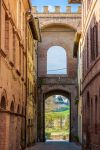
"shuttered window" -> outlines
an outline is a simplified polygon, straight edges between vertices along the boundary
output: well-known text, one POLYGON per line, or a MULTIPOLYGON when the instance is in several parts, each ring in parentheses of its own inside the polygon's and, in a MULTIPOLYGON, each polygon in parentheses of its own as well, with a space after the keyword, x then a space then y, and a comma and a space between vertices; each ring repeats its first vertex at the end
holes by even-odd
POLYGON ((88 32, 87 34, 87 70, 89 66, 89 41, 88 32))
POLYGON ((16 56, 15 58, 16 54, 16 49, 15 46, 16 48, 15 44, 16 40, 15 42, 15 32, 13 28, 13 61, 15 65, 16 61, 16 56))
POLYGON ((9 19, 6 13, 5 18, 5 49, 7 53, 9 50, 9 19))
POLYGON ((98 23, 96 23, 95 28, 96 35, 95 36, 96 42, 95 47, 96 45, 95 49, 96 47, 96 57, 98 57, 98 23))
POLYGON ((90 29, 90 39, 91 53, 91 61, 95 60, 96 58, 97 56, 98 58, 98 24, 97 23, 92 27, 90 29))
POLYGON ((94 28, 91 27, 90 30, 90 40, 91 52, 91 60, 92 62, 95 58, 95 54, 94 45, 94 28))

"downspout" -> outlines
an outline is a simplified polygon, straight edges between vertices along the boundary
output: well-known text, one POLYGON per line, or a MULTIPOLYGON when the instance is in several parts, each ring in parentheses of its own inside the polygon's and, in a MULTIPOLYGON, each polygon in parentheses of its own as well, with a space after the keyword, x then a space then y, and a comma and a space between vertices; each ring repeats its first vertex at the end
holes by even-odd
POLYGON ((26 34, 25 38, 26 46, 25 44, 26 48, 26 95, 25 108, 25 147, 27 147, 27 139, 26 141, 27 137, 26 139, 27 135, 27 131, 26 133, 27 129, 27 12, 25 18, 26 19, 26 23, 25 32, 25 36, 26 34))
POLYGON ((37 102, 36 106, 37 112, 36 110, 37 114, 37 143, 38 141, 38 41, 37 44, 37 100, 36 104, 37 102))

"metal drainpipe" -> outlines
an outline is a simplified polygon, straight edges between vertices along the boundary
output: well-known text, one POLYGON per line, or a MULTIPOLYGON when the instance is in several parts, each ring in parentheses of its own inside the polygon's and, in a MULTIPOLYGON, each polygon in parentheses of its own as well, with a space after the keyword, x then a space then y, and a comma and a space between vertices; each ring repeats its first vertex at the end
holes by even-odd
POLYGON ((25 34, 26 35, 25 38, 26 46, 25 44, 26 48, 26 95, 25 108, 25 147, 27 147, 27 143, 26 138, 27 134, 26 129, 27 131, 27 13, 25 18, 26 20, 24 21, 26 21, 25 34))
MULTIPOLYGON (((37 58, 37 98, 36 107, 37 111, 36 109, 37 117, 37 122, 38 120, 38 40, 37 42, 37 54, 36 52, 37 58)), ((37 123, 37 143, 38 141, 38 121, 37 123)))

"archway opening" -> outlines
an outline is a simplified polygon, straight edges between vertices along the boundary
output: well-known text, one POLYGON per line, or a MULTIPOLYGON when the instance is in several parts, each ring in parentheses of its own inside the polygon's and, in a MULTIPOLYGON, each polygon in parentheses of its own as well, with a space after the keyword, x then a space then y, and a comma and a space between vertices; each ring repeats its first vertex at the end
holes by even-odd
POLYGON ((67 58, 66 51, 63 47, 59 46, 53 46, 49 48, 47 52, 47 74, 67 74, 67 58))
POLYGON ((4 96, 1 98, 1 104, 0 104, 2 109, 6 109, 6 100, 4 96))
POLYGON ((45 101, 45 137, 46 141, 69 141, 70 139, 70 102, 69 98, 66 97, 61 95, 51 95, 53 96, 49 96, 45 101))

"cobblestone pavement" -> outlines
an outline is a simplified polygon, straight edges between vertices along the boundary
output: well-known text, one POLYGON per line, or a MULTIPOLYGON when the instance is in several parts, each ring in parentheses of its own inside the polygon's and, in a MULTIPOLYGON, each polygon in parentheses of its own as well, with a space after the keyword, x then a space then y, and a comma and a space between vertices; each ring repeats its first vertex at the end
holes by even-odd
POLYGON ((76 145, 75 143, 67 142, 47 142, 45 143, 39 143, 37 144, 33 147, 26 149, 27 150, 81 150, 81 146, 76 145))

